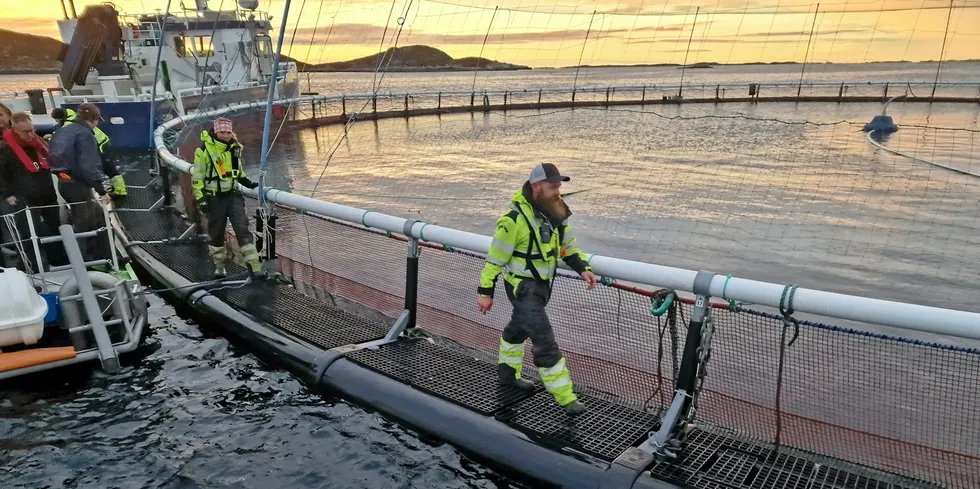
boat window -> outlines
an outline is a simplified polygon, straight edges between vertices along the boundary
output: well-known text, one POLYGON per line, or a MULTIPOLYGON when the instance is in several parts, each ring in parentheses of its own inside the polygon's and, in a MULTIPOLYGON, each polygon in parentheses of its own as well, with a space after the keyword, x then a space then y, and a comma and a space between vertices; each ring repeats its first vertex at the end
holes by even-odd
POLYGON ((185 36, 174 36, 174 49, 178 57, 193 57, 193 53, 189 49, 185 40, 185 36))
POLYGON ((259 56, 272 56, 271 38, 268 36, 255 36, 255 42, 256 50, 259 56))
POLYGON ((195 38, 195 49, 199 57, 208 56, 214 56, 214 50, 212 45, 210 36, 199 36, 195 38))

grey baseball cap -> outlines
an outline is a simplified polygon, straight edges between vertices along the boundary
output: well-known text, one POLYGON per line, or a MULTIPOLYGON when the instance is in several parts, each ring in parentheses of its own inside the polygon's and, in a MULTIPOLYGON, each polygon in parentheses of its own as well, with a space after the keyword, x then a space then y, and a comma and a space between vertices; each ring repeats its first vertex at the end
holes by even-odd
POLYGON ((530 175, 528 180, 531 184, 545 181, 554 183, 561 182, 565 182, 570 181, 570 177, 561 175, 558 169, 554 164, 546 163, 536 165, 530 175))

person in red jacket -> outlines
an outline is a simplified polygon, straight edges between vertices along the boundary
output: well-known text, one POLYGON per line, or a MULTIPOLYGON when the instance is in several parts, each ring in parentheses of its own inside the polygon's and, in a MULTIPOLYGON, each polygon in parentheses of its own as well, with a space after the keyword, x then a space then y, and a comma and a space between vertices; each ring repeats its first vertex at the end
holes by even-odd
MULTIPOLYGON (((12 115, 10 128, 3 132, 0 141, 0 214, 13 216, 21 240, 29 239, 30 233, 25 208, 30 207, 35 230, 39 236, 57 234, 57 228, 60 223, 58 205, 49 169, 47 145, 35 132, 30 115, 25 112, 19 112, 12 115)), ((63 247, 56 243, 42 246, 51 265, 61 265, 67 263, 63 247)), ((25 241, 24 246, 30 266, 37 271, 38 265, 34 259, 33 246, 25 241)), ((4 242, 12 241, 14 237, 7 225, 2 223, 6 235, 4 242)))

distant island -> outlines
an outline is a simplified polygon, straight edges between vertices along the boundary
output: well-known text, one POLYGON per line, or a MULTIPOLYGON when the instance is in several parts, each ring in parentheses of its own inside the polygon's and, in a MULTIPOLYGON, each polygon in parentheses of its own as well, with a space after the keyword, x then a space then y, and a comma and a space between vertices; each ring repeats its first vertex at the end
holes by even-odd
POLYGON ((64 43, 52 38, 20 33, 5 29, 0 29, 0 74, 43 74, 58 73, 62 63, 57 59, 64 43))
POLYGON ((452 71, 462 71, 485 70, 490 71, 513 70, 528 70, 532 68, 526 66, 502 62, 479 57, 467 57, 455 59, 446 53, 436 48, 422 45, 390 48, 383 53, 375 54, 347 61, 313 64, 297 62, 301 70, 309 72, 374 72, 381 62, 381 69, 391 72, 452 71))

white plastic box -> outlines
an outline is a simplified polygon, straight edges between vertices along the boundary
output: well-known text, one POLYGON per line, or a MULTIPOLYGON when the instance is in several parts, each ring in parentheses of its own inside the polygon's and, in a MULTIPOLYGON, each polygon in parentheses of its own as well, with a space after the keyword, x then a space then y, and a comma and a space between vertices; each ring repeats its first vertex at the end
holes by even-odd
POLYGON ((44 320, 48 310, 47 303, 36 291, 29 276, 19 270, 12 268, 0 268, 0 347, 20 344, 33 345, 43 336, 44 320))

